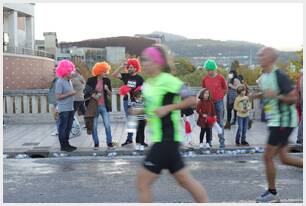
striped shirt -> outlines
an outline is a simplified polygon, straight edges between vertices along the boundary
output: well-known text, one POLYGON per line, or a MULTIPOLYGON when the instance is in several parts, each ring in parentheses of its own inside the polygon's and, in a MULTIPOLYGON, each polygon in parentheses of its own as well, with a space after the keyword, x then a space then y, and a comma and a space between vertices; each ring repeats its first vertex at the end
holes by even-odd
MULTIPOLYGON (((263 101, 265 114, 268 121, 268 127, 296 127, 298 124, 297 112, 294 104, 290 105, 282 102, 277 99, 264 98, 263 101)), ((287 75, 280 71, 277 71, 277 68, 275 68, 269 73, 263 73, 259 79, 259 86, 261 91, 264 92, 270 90, 278 94, 286 95, 293 91, 292 83, 290 81, 287 75)))

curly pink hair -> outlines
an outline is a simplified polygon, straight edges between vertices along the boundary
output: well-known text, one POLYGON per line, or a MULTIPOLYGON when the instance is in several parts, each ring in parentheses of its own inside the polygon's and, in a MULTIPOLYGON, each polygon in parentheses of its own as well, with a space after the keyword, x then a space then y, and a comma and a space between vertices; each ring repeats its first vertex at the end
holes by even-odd
POLYGON ((57 77, 63 78, 64 77, 68 76, 71 72, 75 71, 75 66, 71 61, 67 60, 61 60, 58 64, 57 68, 56 69, 56 73, 57 77))

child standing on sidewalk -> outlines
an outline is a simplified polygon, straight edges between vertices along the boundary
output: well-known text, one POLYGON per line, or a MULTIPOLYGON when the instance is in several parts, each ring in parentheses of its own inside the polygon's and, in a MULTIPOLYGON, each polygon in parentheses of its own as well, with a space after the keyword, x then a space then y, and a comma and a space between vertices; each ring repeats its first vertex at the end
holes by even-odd
MULTIPOLYGON (((144 142, 145 138, 145 129, 146 123, 145 114, 139 114, 138 116, 137 114, 138 123, 136 137, 136 147, 135 149, 140 151, 144 151, 144 148, 149 146, 144 142)), ((144 108, 144 104, 141 89, 141 85, 134 90, 134 99, 135 101, 130 103, 130 107, 134 109, 142 109, 144 108)))
POLYGON ((245 146, 249 146, 248 142, 246 140, 246 134, 248 126, 249 116, 249 112, 251 108, 251 105, 248 96, 246 96, 246 89, 244 85, 239 85, 237 88, 237 95, 238 95, 235 100, 234 107, 234 108, 237 112, 238 122, 238 127, 236 135, 236 146, 241 146, 239 145, 245 146), (241 143, 240 141, 241 138, 241 143))
POLYGON ((199 115, 197 122, 197 125, 201 127, 200 138, 200 148, 204 148, 203 139, 204 139, 204 135, 206 132, 206 147, 208 148, 212 147, 211 140, 212 142, 212 124, 210 124, 207 120, 210 118, 216 118, 216 112, 214 106, 214 104, 211 98, 211 95, 208 89, 202 89, 199 96, 200 101, 198 102, 196 110, 199 115))

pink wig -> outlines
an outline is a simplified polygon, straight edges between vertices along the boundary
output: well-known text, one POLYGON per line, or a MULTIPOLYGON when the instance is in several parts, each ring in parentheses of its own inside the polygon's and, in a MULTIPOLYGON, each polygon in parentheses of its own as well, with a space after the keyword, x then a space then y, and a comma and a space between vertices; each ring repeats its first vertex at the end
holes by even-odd
POLYGON ((57 77, 63 78, 69 75, 70 73, 71 75, 71 72, 75 71, 75 66, 71 61, 67 60, 61 60, 58 64, 57 68, 56 69, 56 73, 57 77))

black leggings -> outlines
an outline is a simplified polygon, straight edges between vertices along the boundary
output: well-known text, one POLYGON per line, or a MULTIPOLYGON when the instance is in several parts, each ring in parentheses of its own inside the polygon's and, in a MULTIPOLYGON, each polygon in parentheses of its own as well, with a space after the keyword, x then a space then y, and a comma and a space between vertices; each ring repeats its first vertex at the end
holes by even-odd
POLYGON ((230 123, 231 123, 232 115, 232 111, 233 109, 234 110, 234 119, 233 122, 236 122, 237 115, 237 111, 232 108, 235 106, 233 105, 227 105, 227 122, 230 123))
POLYGON ((209 127, 205 128, 201 128, 200 137, 200 143, 203 143, 204 135, 206 132, 206 143, 208 143, 212 141, 212 128, 208 128, 209 127))
POLYGON ((143 144, 144 142, 145 136, 144 131, 145 133, 145 127, 146 123, 145 120, 138 120, 138 125, 136 137, 136 143, 143 144))

